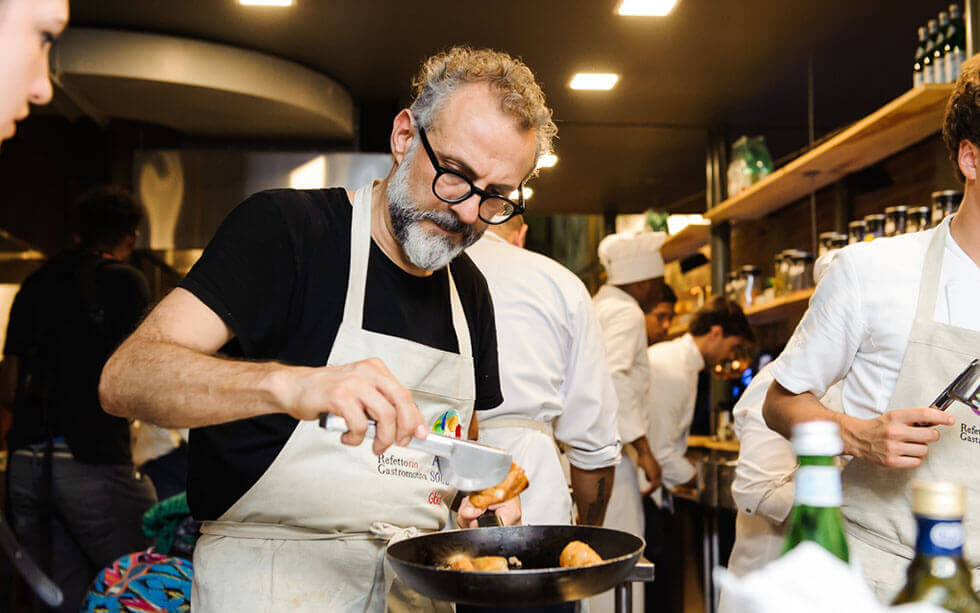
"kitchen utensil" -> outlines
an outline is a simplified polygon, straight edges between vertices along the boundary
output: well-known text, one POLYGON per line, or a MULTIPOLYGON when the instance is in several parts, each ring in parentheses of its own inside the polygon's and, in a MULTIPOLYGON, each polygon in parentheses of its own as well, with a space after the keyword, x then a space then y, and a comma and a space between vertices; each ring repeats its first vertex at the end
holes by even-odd
MULTIPOLYGON (((474 442, 430 433, 426 439, 412 438, 407 447, 436 456, 442 476, 451 486, 464 491, 474 491, 498 485, 506 478, 512 463, 512 457, 510 453, 474 442)), ((325 414, 320 417, 319 425, 329 431, 347 432, 349 429, 344 418, 334 415, 325 414)), ((374 438, 376 431, 376 422, 370 421, 365 438, 374 438)))
POLYGON ((645 544, 640 537, 626 532, 598 527, 561 525, 557 526, 514 526, 437 532, 400 541, 387 547, 386 557, 400 579, 414 590, 433 599, 477 605, 526 606, 556 604, 577 600, 609 590, 626 579, 639 559, 645 544), (451 570, 444 567, 446 558, 455 553, 477 556, 515 556, 522 562, 522 568, 505 572, 472 572, 451 570), (572 539, 588 543, 604 560, 603 564, 579 568, 560 568, 558 559, 562 550, 572 539))
POLYGON ((944 411, 955 401, 962 402, 971 408, 976 414, 980 415, 980 359, 974 359, 942 392, 931 405, 944 411))

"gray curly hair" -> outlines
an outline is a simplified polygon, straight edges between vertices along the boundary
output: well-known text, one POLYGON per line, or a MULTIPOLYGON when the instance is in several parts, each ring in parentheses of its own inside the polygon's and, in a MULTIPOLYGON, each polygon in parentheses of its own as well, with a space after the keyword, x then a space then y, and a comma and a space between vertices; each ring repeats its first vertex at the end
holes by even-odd
POLYGON ((487 49, 474 49, 464 46, 457 46, 428 58, 423 64, 413 81, 415 98, 411 106, 413 114, 423 127, 429 128, 447 97, 462 85, 469 83, 487 83, 500 94, 501 110, 517 119, 522 129, 535 130, 537 139, 537 157, 551 153, 553 141, 557 133, 557 127, 552 119, 552 110, 547 106, 545 96, 532 71, 521 61, 505 53, 487 49))

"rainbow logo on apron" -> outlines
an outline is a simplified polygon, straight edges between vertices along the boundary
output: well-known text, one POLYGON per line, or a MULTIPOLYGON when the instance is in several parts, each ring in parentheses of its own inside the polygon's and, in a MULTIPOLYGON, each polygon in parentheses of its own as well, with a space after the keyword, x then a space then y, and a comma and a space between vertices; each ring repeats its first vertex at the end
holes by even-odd
POLYGON ((433 433, 452 437, 458 439, 462 438, 462 427, 459 413, 455 410, 451 410, 445 412, 436 419, 432 426, 431 430, 433 433))

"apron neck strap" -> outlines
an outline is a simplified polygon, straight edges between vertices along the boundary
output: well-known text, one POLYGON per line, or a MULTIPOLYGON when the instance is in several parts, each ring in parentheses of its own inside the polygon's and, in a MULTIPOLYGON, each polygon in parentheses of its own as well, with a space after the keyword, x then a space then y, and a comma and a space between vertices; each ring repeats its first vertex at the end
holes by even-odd
MULTIPOLYGON (((349 325, 357 329, 363 329, 363 314, 365 301, 368 266, 371 247, 371 235, 372 183, 359 188, 355 193, 352 208, 350 266, 343 318, 344 325, 349 325)), ((472 344, 466 319, 451 270, 447 267, 452 318, 460 355, 466 357, 472 357, 472 344)))
POLYGON ((952 216, 947 216, 936 229, 927 249, 923 267, 915 318, 916 321, 932 321, 934 317, 940 279, 945 250, 946 238, 952 216))

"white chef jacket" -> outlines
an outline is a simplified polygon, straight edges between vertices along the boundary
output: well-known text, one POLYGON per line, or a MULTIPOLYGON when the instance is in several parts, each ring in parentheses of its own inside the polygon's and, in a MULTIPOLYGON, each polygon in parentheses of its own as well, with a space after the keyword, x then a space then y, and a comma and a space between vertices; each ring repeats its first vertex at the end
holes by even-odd
MULTIPOLYGON (((620 444, 616 423, 617 397, 607 368, 601 330, 586 287, 573 273, 547 257, 514 246, 490 232, 466 251, 486 278, 493 302, 497 330, 501 388, 504 400, 500 407, 480 412, 480 424, 491 425, 495 419, 531 419, 552 426, 555 439, 563 443, 569 463, 587 471, 619 464, 620 444)), ((548 508, 566 504, 571 512, 568 488, 561 473, 554 441, 538 432, 519 428, 481 429, 480 438, 488 444, 502 446, 514 454, 514 460, 528 471, 530 486, 522 496, 525 524, 557 522, 544 520, 551 515, 548 508), (535 484, 536 469, 546 472, 535 484), (541 478, 559 482, 542 484, 541 478), (564 501, 554 498, 562 490, 564 501), (547 465, 558 469, 557 475, 547 465)))
POLYGON ((638 302, 631 295, 616 287, 608 284, 602 286, 593 299, 605 343, 607 363, 619 401, 618 416, 619 433, 623 442, 630 443, 647 434, 647 430, 643 407, 646 400, 650 379, 646 345, 645 316, 638 302))
MULTIPOLYGON (((794 394, 809 392, 822 397, 830 385, 842 379, 842 406, 846 414, 865 419, 885 413, 895 387, 913 322, 926 250, 936 229, 850 245, 841 250, 816 289, 807 311, 781 355, 770 366, 771 374, 779 384, 794 394)), ((973 330, 980 330, 980 267, 947 235, 934 321, 973 330)))
POLYGON ((682 337, 652 345, 647 350, 650 369, 648 375, 650 381, 647 401, 644 408, 647 414, 648 429, 647 434, 654 455, 661 466, 663 483, 668 489, 689 481, 696 475, 696 469, 685 457, 688 436, 696 402, 699 373, 706 365, 691 333, 686 333, 682 337))

